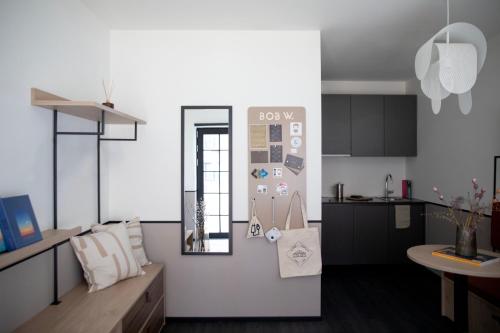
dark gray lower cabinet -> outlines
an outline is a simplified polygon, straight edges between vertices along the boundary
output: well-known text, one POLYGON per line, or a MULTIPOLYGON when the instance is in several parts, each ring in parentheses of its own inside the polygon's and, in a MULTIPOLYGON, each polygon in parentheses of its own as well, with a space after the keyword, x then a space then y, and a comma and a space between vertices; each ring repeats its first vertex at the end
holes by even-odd
POLYGON ((407 257, 406 253, 408 248, 418 245, 421 245, 425 243, 425 206, 420 204, 411 206, 411 220, 410 227, 406 229, 395 229, 395 206, 391 205, 389 208, 389 251, 388 251, 390 263, 395 264, 409 263, 410 261, 407 257))
POLYGON ((322 233, 322 257, 324 265, 337 265, 352 264, 353 260, 353 244, 354 226, 353 222, 354 212, 354 205, 324 205, 322 213, 323 214, 322 233))
POLYGON ((397 264, 408 263, 406 252, 409 247, 425 243, 425 206, 421 204, 411 204, 411 220, 410 227, 406 229, 395 229, 395 205, 345 204, 323 204, 322 239, 322 257, 324 265, 378 264, 397 264))
POLYGON ((355 264, 384 264, 387 260, 387 250, 388 232, 387 227, 388 205, 356 205, 354 209, 354 241, 353 248, 355 264))

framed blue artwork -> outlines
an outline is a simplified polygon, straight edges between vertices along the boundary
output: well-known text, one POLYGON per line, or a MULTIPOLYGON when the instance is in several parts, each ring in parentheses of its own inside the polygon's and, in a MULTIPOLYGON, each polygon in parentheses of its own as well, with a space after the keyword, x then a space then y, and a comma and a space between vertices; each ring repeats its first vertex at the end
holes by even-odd
POLYGON ((3 235, 2 231, 0 229, 0 253, 5 252, 7 248, 6 245, 3 235))
POLYGON ((31 244, 41 240, 42 238, 36 218, 28 195, 23 195, 12 197, 0 199, 0 230, 2 234, 2 241, 5 245, 6 251, 11 251, 31 244))

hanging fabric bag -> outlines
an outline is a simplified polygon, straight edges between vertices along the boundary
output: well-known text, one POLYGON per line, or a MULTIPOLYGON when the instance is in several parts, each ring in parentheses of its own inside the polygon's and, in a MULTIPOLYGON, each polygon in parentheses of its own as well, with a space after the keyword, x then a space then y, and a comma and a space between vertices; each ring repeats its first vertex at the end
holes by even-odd
POLYGON ((251 219, 249 223, 247 234, 247 238, 262 237, 264 236, 264 231, 261 223, 257 217, 255 199, 253 199, 252 202, 252 215, 251 219))
POLYGON ((281 231, 281 237, 277 242, 278 253, 280 273, 281 278, 285 278, 303 276, 321 275, 322 270, 321 247, 319 233, 319 229, 315 227, 309 227, 305 207, 299 192, 297 190, 292 196, 284 230, 281 231), (295 229, 290 229, 290 224, 293 205, 296 196, 300 204, 303 223, 303 228, 295 229))

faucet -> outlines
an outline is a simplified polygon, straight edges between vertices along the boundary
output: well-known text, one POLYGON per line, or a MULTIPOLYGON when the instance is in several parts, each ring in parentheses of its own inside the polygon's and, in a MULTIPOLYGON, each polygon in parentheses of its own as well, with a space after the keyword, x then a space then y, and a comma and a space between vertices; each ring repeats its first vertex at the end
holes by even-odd
POLYGON ((393 182, 392 174, 388 173, 385 178, 385 188, 384 197, 387 198, 391 195, 390 194, 394 193, 394 191, 393 190, 389 190, 389 179, 392 184, 393 182))

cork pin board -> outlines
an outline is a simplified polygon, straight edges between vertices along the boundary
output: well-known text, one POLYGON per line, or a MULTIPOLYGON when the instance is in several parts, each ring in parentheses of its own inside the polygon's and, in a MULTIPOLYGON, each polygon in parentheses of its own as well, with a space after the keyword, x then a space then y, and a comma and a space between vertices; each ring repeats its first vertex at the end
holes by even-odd
MULTIPOLYGON (((274 225, 281 230, 284 229, 291 198, 295 191, 299 191, 306 206, 306 124, 305 109, 301 107, 249 107, 248 112, 248 148, 249 220, 251 220, 252 202, 255 198, 256 214, 263 226, 264 232, 268 231, 273 225, 273 196, 274 198, 274 225)), ((295 199, 292 213, 291 228, 302 228, 303 225, 299 202, 295 199)))

